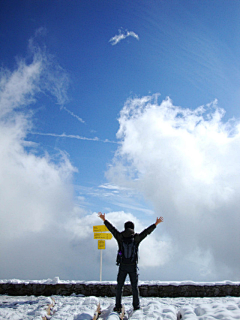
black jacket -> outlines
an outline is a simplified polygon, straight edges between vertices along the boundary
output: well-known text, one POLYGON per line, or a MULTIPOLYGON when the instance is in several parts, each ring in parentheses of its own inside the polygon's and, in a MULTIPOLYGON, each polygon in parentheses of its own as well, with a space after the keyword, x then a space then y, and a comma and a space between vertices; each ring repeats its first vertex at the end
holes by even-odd
POLYGON ((136 246, 136 249, 138 253, 138 249, 140 242, 155 230, 156 226, 155 224, 150 225, 149 227, 145 229, 140 233, 139 234, 134 232, 134 230, 129 228, 121 232, 120 232, 107 220, 105 220, 104 223, 105 225, 112 234, 116 240, 117 240, 119 249, 121 248, 121 242, 122 242, 124 237, 129 237, 133 235, 136 246))

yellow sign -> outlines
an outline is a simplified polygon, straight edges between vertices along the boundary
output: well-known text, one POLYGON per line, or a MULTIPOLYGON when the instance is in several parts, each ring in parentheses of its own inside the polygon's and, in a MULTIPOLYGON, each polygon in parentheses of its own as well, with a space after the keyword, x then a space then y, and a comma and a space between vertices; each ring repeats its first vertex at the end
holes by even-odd
POLYGON ((98 249, 103 250, 101 249, 105 249, 105 240, 98 240, 98 249))
POLYGON ((102 232, 109 231, 105 225, 100 225, 96 226, 93 226, 93 232, 102 232))
POLYGON ((94 239, 103 239, 108 240, 112 239, 112 234, 110 233, 94 233, 94 239))

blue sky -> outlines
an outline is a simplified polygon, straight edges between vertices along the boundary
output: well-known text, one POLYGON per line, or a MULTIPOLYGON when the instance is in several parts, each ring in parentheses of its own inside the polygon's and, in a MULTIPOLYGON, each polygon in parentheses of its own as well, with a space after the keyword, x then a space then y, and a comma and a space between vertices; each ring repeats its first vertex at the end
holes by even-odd
MULTIPOLYGON (((237 229, 235 241, 228 241, 232 229, 239 221, 237 209, 238 205, 238 131, 240 92, 239 56, 240 52, 239 33, 239 1, 118 1, 8 1, 1 2, 0 17, 0 28, 2 159, 2 195, 3 206, 1 214, 4 219, 1 254, 4 258, 10 251, 12 259, 7 259, 0 273, 1 278, 38 278, 59 276, 68 279, 92 280, 98 277, 96 267, 88 267, 99 253, 92 238, 91 225, 100 223, 95 212, 105 211, 112 222, 121 229, 125 219, 132 218, 140 229, 155 221, 156 216, 163 215, 165 220, 142 250, 146 253, 148 244, 166 254, 158 259, 151 256, 142 260, 142 277, 149 280, 158 278, 161 272, 161 280, 223 280, 228 277, 237 280, 236 263, 233 258, 237 251, 237 229), (27 268, 27 261, 34 261, 33 248, 50 258, 45 269, 35 266, 36 273, 27 268), (21 271, 10 266, 20 251, 16 249, 16 242, 28 248, 21 271), (56 257, 45 251, 48 243, 30 239, 42 239, 48 229, 48 240, 57 246, 56 257), (85 255, 86 243, 93 256, 83 262, 81 257, 85 255), (222 252, 217 241, 224 233, 224 248, 222 252), (225 226, 224 219, 227 215, 233 225, 225 226), (177 271, 174 267, 176 259, 182 259, 177 271), (32 192, 31 206, 26 199, 32 192), (20 227, 18 222, 27 220, 25 226, 20 227), (176 235, 180 229, 184 234, 176 235), (192 237, 192 248, 188 243, 192 237), (64 251, 60 250, 64 242, 64 251)), ((106 280, 115 279, 114 257, 116 249, 112 240, 106 256, 106 280)))

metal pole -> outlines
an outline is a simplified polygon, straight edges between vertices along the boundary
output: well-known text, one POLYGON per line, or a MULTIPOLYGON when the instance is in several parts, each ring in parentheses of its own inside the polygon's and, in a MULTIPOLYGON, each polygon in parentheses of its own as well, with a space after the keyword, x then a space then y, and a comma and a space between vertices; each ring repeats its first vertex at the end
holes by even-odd
POLYGON ((100 250, 100 281, 102 281, 102 251, 104 250, 100 250))

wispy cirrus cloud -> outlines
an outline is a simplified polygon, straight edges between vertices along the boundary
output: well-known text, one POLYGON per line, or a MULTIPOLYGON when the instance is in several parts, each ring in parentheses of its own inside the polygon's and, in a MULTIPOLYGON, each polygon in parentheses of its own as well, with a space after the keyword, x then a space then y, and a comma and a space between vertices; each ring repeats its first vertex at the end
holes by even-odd
POLYGON ((119 43, 120 41, 125 39, 130 36, 136 38, 138 41, 139 39, 139 37, 135 32, 131 31, 125 30, 125 34, 122 30, 123 29, 119 29, 119 34, 114 36, 115 37, 113 37, 108 41, 113 45, 115 45, 119 43))
POLYGON ((84 203, 81 199, 81 203, 78 205, 82 208, 85 208, 85 203, 91 204, 91 206, 94 210, 98 210, 99 203, 101 203, 101 208, 106 212, 111 212, 117 210, 122 210, 126 212, 130 212, 135 215, 139 218, 146 214, 147 218, 154 215, 153 209, 149 209, 149 205, 145 203, 145 202, 142 196, 137 190, 127 187, 123 187, 115 185, 108 183, 89 187, 81 185, 76 185, 75 189, 80 197, 84 197, 84 203))
POLYGON ((62 108, 72 116, 78 120, 79 122, 84 123, 86 122, 82 119, 82 118, 75 114, 71 111, 65 107, 62 108))
POLYGON ((99 139, 98 137, 90 138, 77 135, 66 134, 64 133, 60 134, 50 133, 32 132, 31 133, 31 134, 36 135, 49 136, 61 138, 68 138, 82 140, 93 141, 97 141, 107 143, 118 143, 117 141, 113 141, 106 139, 99 139))

